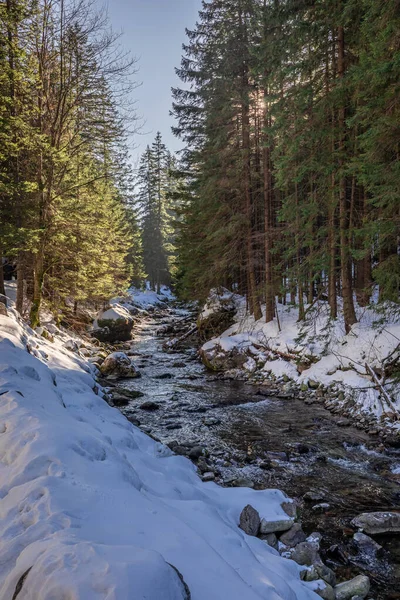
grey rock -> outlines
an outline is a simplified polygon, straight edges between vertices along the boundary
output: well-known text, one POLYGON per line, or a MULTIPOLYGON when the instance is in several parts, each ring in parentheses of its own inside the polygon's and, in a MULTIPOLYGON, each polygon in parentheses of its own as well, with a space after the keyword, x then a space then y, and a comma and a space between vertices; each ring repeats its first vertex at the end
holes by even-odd
POLYGON ((321 564, 321 560, 319 554, 319 544, 311 542, 305 542, 299 543, 291 553, 291 559, 301 565, 310 566, 316 564, 321 564))
POLYGON ((336 596, 336 600, 351 600, 355 596, 360 596, 363 600, 368 595, 370 587, 370 581, 368 577, 363 575, 359 575, 351 580, 339 584, 334 588, 336 596))
POLYGON ((271 534, 263 534, 259 537, 264 541, 270 546, 277 550, 278 548, 278 540, 277 536, 273 533, 269 533, 271 534))
POLYGON ((208 482, 216 480, 215 479, 215 475, 214 473, 210 471, 211 472, 206 472, 202 477, 202 481, 204 482, 208 482))
POLYGON ((240 516, 240 520, 239 527, 247 534, 251 536, 257 536, 258 532, 260 528, 261 521, 260 516, 257 510, 252 507, 251 505, 247 505, 242 511, 240 516))
POLYGON ((324 580, 325 582, 334 588, 336 585, 336 576, 332 569, 323 564, 318 564, 314 567, 320 579, 324 580))
POLYGON ((284 533, 280 536, 280 541, 287 546, 293 547, 302 542, 306 541, 307 536, 304 532, 300 523, 294 523, 292 527, 288 531, 284 533))
POLYGON ((150 412, 153 412, 159 410, 160 406, 156 403, 151 401, 147 401, 140 405, 140 409, 150 412))
POLYGON ((254 483, 251 479, 244 477, 239 477, 234 480, 234 486, 237 487, 243 487, 254 488, 254 483))
POLYGON ((320 385, 317 381, 311 379, 308 381, 308 385, 310 389, 318 389, 320 385))
POLYGON ((383 553, 383 547, 367 535, 360 532, 356 532, 353 537, 353 541, 361 553, 368 555, 377 555, 383 553))
POLYGON ((303 499, 307 502, 319 502, 324 500, 325 496, 324 492, 315 490, 310 490, 303 495, 303 499))
POLYGON ((200 446, 194 446, 190 451, 188 455, 192 460, 196 460, 202 456, 204 455, 204 448, 200 446))
POLYGON ((288 531, 293 525, 293 520, 288 518, 274 521, 269 521, 265 519, 261 519, 260 533, 264 534, 281 532, 288 531))
POLYGON ((400 513, 388 512, 373 512, 371 513, 363 513, 351 521, 351 524, 368 534, 396 533, 400 533, 400 513))
POLYGON ((293 518, 297 518, 297 504, 293 501, 289 501, 281 503, 281 506, 285 513, 289 516, 293 518))
POLYGON ((330 585, 325 582, 321 580, 321 585, 316 589, 314 589, 314 592, 318 595, 325 600, 336 600, 336 597, 334 589, 330 585))

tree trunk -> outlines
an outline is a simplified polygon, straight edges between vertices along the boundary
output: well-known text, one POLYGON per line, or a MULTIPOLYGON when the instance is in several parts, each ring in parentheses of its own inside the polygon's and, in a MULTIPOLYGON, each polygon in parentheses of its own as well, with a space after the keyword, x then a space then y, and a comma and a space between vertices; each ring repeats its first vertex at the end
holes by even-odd
POLYGON ((264 216, 265 244, 264 248, 265 254, 265 295, 266 307, 265 322, 270 322, 274 319, 275 309, 273 283, 272 260, 271 249, 272 251, 272 169, 269 142, 268 130, 270 125, 267 104, 267 91, 265 91, 264 96, 265 109, 264 120, 263 160, 263 180, 264 202, 264 216))
MULTIPOLYGON (((339 141, 340 163, 339 200, 340 224, 340 248, 343 309, 346 334, 350 331, 352 325, 357 322, 354 305, 351 271, 351 261, 349 243, 349 211, 347 197, 347 185, 344 173, 345 133, 345 102, 342 98, 339 110, 339 141)), ((344 51, 345 47, 344 38, 344 30, 341 25, 338 29, 338 75, 340 79, 343 79, 345 71, 345 58, 344 51)))

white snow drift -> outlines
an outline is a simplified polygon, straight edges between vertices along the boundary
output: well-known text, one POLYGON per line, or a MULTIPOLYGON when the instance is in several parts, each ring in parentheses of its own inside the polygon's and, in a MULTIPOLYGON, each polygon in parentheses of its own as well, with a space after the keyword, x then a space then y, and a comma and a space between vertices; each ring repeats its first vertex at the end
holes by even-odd
POLYGON ((304 600, 318 597, 299 578, 300 566, 281 557, 263 541, 248 536, 238 528, 240 511, 250 502, 264 518, 280 520, 285 515, 280 505, 285 496, 277 490, 222 489, 213 483, 202 483, 188 459, 174 455, 165 447, 144 435, 98 395, 90 366, 66 349, 61 342, 50 343, 19 323, 13 310, 10 317, 0 316, 0 599, 10 600, 19 588, 18 600, 179 600, 187 597, 184 586, 172 565, 181 573, 191 592, 192 600, 304 600))

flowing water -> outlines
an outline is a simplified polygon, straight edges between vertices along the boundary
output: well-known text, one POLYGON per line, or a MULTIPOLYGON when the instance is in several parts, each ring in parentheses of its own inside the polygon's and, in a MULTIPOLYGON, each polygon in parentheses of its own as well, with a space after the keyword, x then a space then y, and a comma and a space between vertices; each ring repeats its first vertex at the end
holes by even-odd
POLYGON ((340 579, 348 579, 363 571, 371 577, 372 585, 370 597, 381 600, 400 598, 400 536, 382 536, 376 539, 385 550, 378 559, 362 557, 352 543, 351 519, 361 512, 400 510, 400 451, 384 447, 378 440, 353 427, 345 427, 320 404, 307 405, 300 399, 266 396, 262 388, 232 380, 222 380, 206 371, 198 360, 196 348, 187 347, 178 352, 168 353, 161 347, 166 338, 155 334, 161 323, 167 324, 185 317, 185 310, 170 309, 156 314, 141 323, 137 338, 132 344, 131 353, 142 374, 142 378, 122 383, 121 387, 140 392, 143 396, 132 401, 122 409, 128 418, 139 421, 142 429, 179 451, 199 446, 205 448, 210 471, 215 473, 216 481, 223 485, 252 484, 256 488, 274 487, 284 490, 290 497, 299 499, 301 521, 307 534, 317 530, 323 535, 322 554, 324 561, 335 570, 340 579), (320 502, 329 503, 329 508, 322 514, 311 507, 320 502), (318 499, 310 503, 302 500, 303 494, 314 491, 318 499), (155 403, 151 410, 139 408, 147 401, 155 403))

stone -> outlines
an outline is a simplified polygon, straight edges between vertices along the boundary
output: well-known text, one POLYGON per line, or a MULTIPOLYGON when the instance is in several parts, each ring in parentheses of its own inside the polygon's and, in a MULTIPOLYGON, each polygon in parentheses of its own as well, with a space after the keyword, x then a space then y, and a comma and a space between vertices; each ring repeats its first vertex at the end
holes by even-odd
POLYGON ((273 533, 262 535, 259 537, 264 541, 270 546, 276 550, 278 549, 278 540, 277 536, 273 533))
POLYGON ((153 378, 161 380, 167 379, 171 379, 174 378, 174 375, 170 373, 162 373, 164 374, 157 375, 153 378))
POLYGON ((308 381, 308 385, 310 389, 318 389, 320 384, 316 381, 311 379, 308 381))
POLYGON ((359 575, 351 580, 338 584, 334 589, 336 596, 336 600, 351 600, 355 596, 360 596, 363 600, 368 595, 370 588, 370 581, 368 577, 364 575, 359 575))
POLYGON ((205 418, 203 421, 204 425, 209 426, 219 425, 221 423, 220 419, 212 417, 208 417, 210 418, 205 418))
POLYGON ((358 516, 351 521, 351 524, 366 533, 373 535, 387 533, 400 533, 400 513, 388 512, 372 512, 370 513, 364 513, 358 516))
POLYGON ((199 459, 200 457, 204 455, 204 448, 200 446, 195 446, 189 451, 188 455, 190 459, 195 460, 199 459))
POLYGON ((325 494, 321 491, 310 490, 303 495, 303 499, 307 502, 319 502, 324 500, 325 498, 325 494))
POLYGON ((147 411, 152 412, 159 410, 160 406, 156 403, 151 401, 147 401, 140 405, 140 409, 147 411))
POLYGON ((112 394, 112 396, 111 396, 113 404, 118 407, 125 406, 129 405, 130 401, 126 396, 123 396, 119 394, 112 394))
POLYGON ((257 510, 252 507, 251 505, 247 505, 242 511, 240 517, 239 527, 247 534, 251 536, 257 536, 258 532, 260 528, 261 521, 260 516, 257 510))
POLYGON ((323 564, 318 564, 314 567, 320 579, 324 580, 325 582, 334 588, 336 585, 336 576, 332 569, 323 564))
POLYGON ((321 584, 316 588, 314 590, 315 593, 325 600, 336 600, 335 592, 333 588, 328 584, 321 580, 321 584))
POLYGON ((289 531, 294 524, 293 519, 288 518, 286 519, 277 520, 273 521, 269 521, 265 519, 261 519, 260 529, 260 533, 265 534, 289 531))
POLYGON ((109 355, 108 355, 100 367, 100 371, 103 377, 112 380, 128 378, 135 378, 140 377, 140 374, 131 360, 124 352, 115 352, 109 355))
POLYGON ((293 501, 287 501, 280 504, 285 513, 290 517, 294 519, 297 517, 297 504, 293 501))
POLYGON ((140 391, 136 390, 127 389, 125 388, 117 387, 116 389, 115 387, 115 392, 130 399, 136 399, 144 396, 144 393, 140 391))
POLYGON ((236 487, 243 487, 254 488, 254 483, 251 479, 244 477, 239 477, 234 480, 233 485, 236 487))
POLYGON ((326 503, 320 503, 313 506, 312 505, 312 510, 313 512, 321 514, 327 512, 330 508, 330 504, 326 503))
POLYGON ((309 389, 307 384, 306 383, 302 383, 300 389, 303 392, 307 392, 308 390, 309 389))
POLYGON ((321 564, 321 561, 318 550, 319 550, 319 544, 314 543, 305 541, 297 545, 291 553, 290 558, 300 565, 304 565, 309 566, 313 565, 317 563, 321 564))
POLYGON ((354 533, 353 539, 354 543, 357 547, 359 551, 363 554, 371 556, 381 555, 383 553, 383 549, 381 545, 367 535, 361 532, 354 533))
POLYGON ((214 480, 215 478, 215 474, 212 472, 206 472, 202 477, 202 481, 205 482, 215 481, 214 480))
POLYGON ((302 542, 306 541, 307 536, 304 532, 300 523, 294 523, 292 527, 288 531, 284 533, 280 536, 280 542, 290 547, 294 547, 298 544, 302 542))

